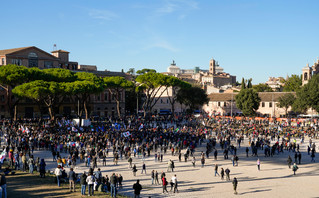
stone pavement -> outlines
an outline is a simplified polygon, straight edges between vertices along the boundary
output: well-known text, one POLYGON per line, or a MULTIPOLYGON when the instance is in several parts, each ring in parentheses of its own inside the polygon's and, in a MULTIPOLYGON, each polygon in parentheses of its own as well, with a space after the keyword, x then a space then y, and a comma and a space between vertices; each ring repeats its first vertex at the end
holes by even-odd
MULTIPOLYGON (((140 197, 186 197, 190 198, 194 197, 205 197, 209 198, 216 197, 264 197, 319 197, 319 192, 318 188, 319 182, 319 168, 317 163, 310 163, 311 158, 307 154, 306 150, 308 143, 308 139, 299 147, 302 154, 302 162, 294 177, 293 170, 289 169, 286 162, 289 153, 294 161, 294 153, 286 151, 282 154, 277 155, 265 158, 262 150, 258 151, 259 157, 261 164, 261 170, 258 172, 256 162, 258 157, 250 157, 246 158, 245 148, 248 144, 247 138, 243 145, 237 152, 239 159, 239 166, 232 167, 231 156, 229 154, 229 160, 224 160, 218 143, 217 145, 218 151, 218 157, 217 161, 213 160, 212 152, 210 158, 206 160, 205 168, 201 168, 200 159, 200 152, 204 151, 206 144, 202 144, 202 146, 196 150, 196 168, 192 166, 191 159, 187 162, 178 162, 178 156, 171 156, 170 150, 164 155, 163 162, 155 162, 154 157, 151 152, 151 157, 145 159, 147 174, 141 174, 142 165, 143 161, 142 158, 133 158, 133 164, 136 164, 138 170, 136 178, 134 177, 126 159, 120 160, 117 166, 113 165, 112 158, 112 152, 109 152, 109 156, 107 159, 107 166, 102 168, 102 160, 97 165, 101 169, 103 176, 118 173, 123 176, 123 188, 118 192, 128 196, 133 196, 133 191, 132 187, 138 178, 143 188, 140 197), (165 171, 167 180, 170 181, 173 174, 177 175, 179 193, 170 193, 162 194, 162 185, 151 185, 151 170, 157 170, 160 178, 161 171, 165 171), (231 181, 226 181, 214 176, 214 166, 215 162, 219 165, 219 173, 222 166, 225 170, 228 166, 230 170, 231 181), (238 180, 238 194, 234 196, 231 180, 236 176, 238 180), (167 172, 167 163, 171 158, 175 163, 175 173, 167 172)), ((47 168, 53 170, 56 166, 56 162, 52 162, 51 152, 47 151, 34 151, 34 157, 40 156, 46 160, 47 168)), ((75 168, 76 173, 81 173, 89 169, 82 164, 78 163, 75 168)), ((315 139, 316 145, 319 145, 319 141, 315 139)), ((170 185, 167 185, 168 191, 170 190, 170 185)), ((67 156, 63 152, 61 156, 67 156)))

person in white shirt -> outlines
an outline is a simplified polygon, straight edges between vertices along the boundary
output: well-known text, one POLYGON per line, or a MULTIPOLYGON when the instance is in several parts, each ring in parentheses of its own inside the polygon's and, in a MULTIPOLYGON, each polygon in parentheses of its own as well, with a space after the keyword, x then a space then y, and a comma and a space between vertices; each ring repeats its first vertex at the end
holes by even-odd
POLYGON ((177 192, 178 194, 177 183, 178 185, 177 180, 176 173, 171 179, 172 182, 174 186, 174 193, 177 192))
POLYGON ((86 180, 86 181, 88 185, 88 196, 93 196, 94 194, 94 190, 93 185, 94 187, 94 181, 95 183, 96 179, 90 172, 86 180))
POLYGON ((62 170, 60 165, 58 165, 58 166, 55 170, 55 172, 54 172, 57 178, 57 182, 59 188, 60 186, 60 179, 62 175, 62 170))

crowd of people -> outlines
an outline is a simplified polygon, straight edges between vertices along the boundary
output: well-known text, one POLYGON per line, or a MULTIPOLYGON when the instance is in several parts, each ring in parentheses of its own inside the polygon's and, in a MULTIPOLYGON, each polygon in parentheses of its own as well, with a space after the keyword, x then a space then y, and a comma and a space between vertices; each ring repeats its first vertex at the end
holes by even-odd
MULTIPOLYGON (((191 166, 196 167, 196 149, 201 146, 207 149, 200 154, 201 168, 205 167, 206 162, 212 153, 215 161, 222 153, 224 160, 229 160, 229 154, 233 166, 238 166, 239 157, 238 151, 245 140, 249 146, 244 149, 247 157, 256 156, 258 170, 260 170, 261 152, 263 152, 265 157, 272 157, 287 151, 294 156, 294 162, 289 154, 287 161, 289 168, 293 162, 293 169, 294 175, 298 168, 297 164, 301 164, 300 144, 304 142, 306 135, 310 140, 307 154, 311 156, 311 162, 315 162, 316 144, 311 142, 311 138, 317 138, 316 125, 308 126, 304 123, 297 123, 293 125, 289 122, 269 122, 269 120, 257 120, 245 118, 237 120, 232 118, 218 117, 202 117, 196 118, 192 116, 160 117, 155 116, 147 120, 133 116, 128 116, 121 120, 111 119, 84 127, 77 127, 70 120, 60 119, 55 122, 36 120, 21 120, 13 123, 8 120, 2 120, 1 134, 3 138, 2 147, 6 154, 6 160, 13 169, 27 171, 33 175, 34 170, 40 173, 40 178, 45 178, 47 170, 45 160, 35 156, 33 151, 50 151, 52 155, 52 161, 56 162, 57 167, 54 171, 58 187, 63 182, 68 181, 70 186, 70 192, 75 192, 75 183, 79 182, 81 186, 81 194, 85 196, 88 187, 88 195, 92 196, 96 190, 110 193, 114 198, 122 187, 123 177, 120 173, 113 173, 109 175, 102 175, 100 168, 107 166, 106 161, 111 158, 115 167, 119 160, 126 160, 134 176, 137 176, 138 168, 135 161, 142 160, 141 174, 147 174, 145 158, 154 157, 154 161, 160 163, 168 156, 179 162, 191 161, 191 166), (88 171, 81 173, 76 173, 75 169, 76 165, 84 163, 88 171)), ((163 193, 168 192, 166 187, 169 183, 174 194, 178 192, 177 177, 175 173, 168 183, 164 171, 160 177, 163 188, 163 193)), ((223 179, 226 173, 226 180, 230 182, 230 168, 223 169, 219 172, 217 162, 214 166, 214 173, 223 179)), ((151 170, 151 185, 159 184, 159 174, 157 170, 151 170)), ((135 196, 139 196, 142 187, 138 179, 133 188, 135 196)), ((167 172, 174 172, 175 165, 174 160, 170 159, 167 165, 167 172)), ((232 182, 236 194, 238 181, 235 177, 232 182)))

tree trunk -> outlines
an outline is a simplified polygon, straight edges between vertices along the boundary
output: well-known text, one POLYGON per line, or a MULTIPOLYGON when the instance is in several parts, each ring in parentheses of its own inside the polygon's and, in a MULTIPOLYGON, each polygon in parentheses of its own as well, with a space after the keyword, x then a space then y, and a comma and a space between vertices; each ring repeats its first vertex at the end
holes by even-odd
POLYGON ((49 106, 48 109, 51 120, 55 120, 54 111, 52 106, 49 106))
POLYGON ((120 106, 120 102, 117 98, 116 102, 117 104, 117 109, 118 117, 121 118, 120 106))
POLYGON ((18 120, 17 119, 17 105, 15 103, 14 108, 14 121, 18 120))
POLYGON ((88 111, 86 102, 84 102, 83 107, 84 105, 85 117, 87 120, 88 118, 88 111))

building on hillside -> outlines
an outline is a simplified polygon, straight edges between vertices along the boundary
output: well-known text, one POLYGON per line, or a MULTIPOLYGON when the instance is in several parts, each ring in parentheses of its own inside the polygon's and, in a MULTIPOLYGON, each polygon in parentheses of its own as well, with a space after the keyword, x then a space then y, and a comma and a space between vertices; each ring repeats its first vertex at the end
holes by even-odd
POLYGON ((319 73, 319 58, 317 58, 317 62, 316 60, 313 65, 310 68, 308 63, 303 69, 302 67, 302 85, 304 85, 308 83, 308 82, 312 77, 314 75, 319 73))
POLYGON ((204 85, 208 85, 216 87, 221 87, 227 85, 232 85, 236 83, 236 76, 233 76, 228 73, 225 73, 223 68, 219 66, 218 62, 216 61, 212 58, 209 63, 209 70, 203 70, 198 67, 196 67, 193 69, 187 69, 189 70, 181 69, 176 65, 175 61, 167 68, 167 72, 163 74, 170 75, 174 75, 174 76, 189 82, 193 81, 193 83, 198 83, 204 85))
MULTIPOLYGON (((69 56, 70 52, 62 50, 56 50, 51 52, 51 54, 40 49, 34 46, 26 47, 2 50, 0 50, 0 67, 3 65, 14 64, 29 67, 27 68, 36 67, 40 69, 61 68, 72 70, 74 72, 89 72, 101 77, 116 76, 128 77, 125 73, 120 72, 102 71, 98 71, 96 65, 79 65, 78 62, 70 61, 69 56)), ((99 94, 91 96, 91 103, 88 107, 91 113, 91 116, 117 116, 116 103, 114 98, 107 89, 105 91, 99 94)), ((44 106, 40 105, 29 99, 20 100, 20 101, 17 107, 18 117, 25 117, 29 118, 40 117, 41 113, 47 116, 47 110, 44 106)), ((71 115, 75 115, 78 110, 77 102, 72 102, 71 98, 66 98, 60 106, 59 109, 56 109, 57 115, 64 116, 71 115)), ((11 96, 7 97, 4 89, 0 87, 0 118, 7 118, 10 116, 8 106, 8 97, 15 101, 15 98, 11 96)), ((122 114, 125 113, 125 91, 123 91, 120 97, 120 109, 122 114)))
POLYGON ((284 82, 284 78, 282 77, 269 77, 268 81, 264 83, 266 84, 271 88, 272 88, 273 91, 280 91, 282 86, 284 85, 283 80, 284 82))
POLYGON ((193 69, 180 69, 180 67, 176 66, 176 64, 174 60, 173 60, 172 64, 167 68, 167 73, 174 74, 172 75, 177 75, 177 76, 182 74, 186 74, 191 75, 201 72, 209 72, 206 70, 202 70, 198 67, 196 67, 193 69))
MULTIPOLYGON (((203 106, 203 110, 212 115, 221 115, 225 116, 236 115, 240 115, 242 114, 241 110, 236 107, 235 99, 238 92, 234 92, 232 93, 213 93, 208 96, 210 100, 208 104, 203 106)), ((278 104, 278 99, 287 93, 291 93, 296 94, 293 92, 259 92, 258 94, 261 100, 259 107, 257 111, 257 115, 261 116, 270 117, 281 117, 285 115, 285 108, 279 108, 277 104, 278 104)), ((291 111, 290 107, 287 111, 291 111)))

